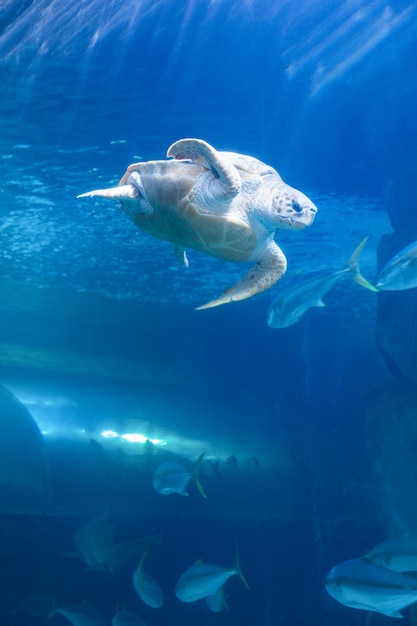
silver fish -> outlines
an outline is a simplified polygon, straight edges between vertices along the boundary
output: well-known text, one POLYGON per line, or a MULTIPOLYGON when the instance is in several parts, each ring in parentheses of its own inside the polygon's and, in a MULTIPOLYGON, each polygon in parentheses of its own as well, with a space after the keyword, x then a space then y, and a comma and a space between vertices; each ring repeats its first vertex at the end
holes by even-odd
POLYGON ((402 537, 384 542, 379 544, 368 553, 364 558, 372 563, 396 572, 417 572, 417 539, 409 537, 402 537))
POLYGON ((137 559, 142 555, 144 550, 152 544, 157 544, 161 542, 163 536, 155 534, 157 535, 152 535, 117 543, 111 546, 108 550, 104 559, 105 571, 109 574, 115 574, 137 559))
POLYGON ((87 564, 88 568, 97 571, 101 571, 107 574, 114 574, 121 570, 134 560, 138 559, 145 549, 153 543, 160 543, 162 539, 161 535, 155 535, 147 536, 118 543, 113 543, 113 526, 108 520, 105 514, 96 517, 86 523, 74 536, 75 552, 64 552, 66 556, 77 558, 87 564))
POLYGON ((252 456, 247 460, 246 465, 250 470, 259 470, 260 468, 260 463, 257 457, 256 456, 252 456))
POLYGON ((226 581, 232 576, 237 575, 249 590, 249 586, 242 572, 240 565, 239 555, 237 550, 236 555, 236 562, 234 567, 228 569, 221 566, 209 564, 202 561, 197 561, 182 574, 177 583, 175 591, 177 598, 184 602, 192 602, 215 595, 223 586, 226 581))
POLYGON ((113 542, 113 527, 105 514, 96 517, 88 521, 74 536, 75 552, 75 556, 86 563, 91 569, 100 570, 106 570, 106 555, 113 542))
POLYGON ((93 607, 87 604, 83 605, 78 605, 69 607, 57 608, 55 612, 62 615, 74 626, 105 626, 105 621, 97 610, 93 607))
POLYGON ((231 455, 226 459, 225 463, 232 467, 236 470, 238 466, 238 462, 237 458, 234 454, 232 455, 231 455))
POLYGON ((377 279, 376 286, 381 290, 386 290, 393 291, 410 289, 417 287, 417 240, 403 249, 393 257, 388 262, 382 269, 379 274, 377 279))
POLYGON ((373 564, 365 559, 352 559, 339 564, 330 571, 325 580, 325 586, 328 593, 340 603, 350 607, 378 612, 391 617, 402 618, 401 610, 417 601, 417 581, 407 575, 392 571, 373 564))
POLYGON ((146 626, 145 621, 138 615, 123 607, 118 609, 112 620, 112 626, 146 626))
POLYGON ((220 461, 219 459, 213 460, 209 460, 209 459, 205 462, 204 469, 204 470, 207 476, 214 476, 212 475, 222 476, 220 469, 220 461))
POLYGON ((162 590, 154 578, 144 571, 143 566, 144 562, 149 551, 149 546, 143 554, 137 567, 133 574, 133 583, 136 591, 145 604, 152 608, 159 608, 164 603, 164 598, 162 590))
POLYGON ((267 323, 270 328, 286 328, 297 322, 311 307, 325 307, 322 299, 333 286, 344 278, 350 278, 362 286, 372 291, 378 291, 360 272, 358 260, 368 238, 365 238, 359 245, 343 268, 336 270, 330 270, 309 273, 297 279, 272 302, 269 310, 267 323))
POLYGON ((157 468, 153 476, 153 485, 156 491, 163 495, 169 495, 175 493, 185 496, 189 495, 187 491, 188 484, 193 480, 203 498, 207 497, 202 487, 198 477, 198 473, 200 465, 205 453, 202 453, 195 462, 191 470, 187 467, 186 463, 182 461, 172 460, 167 461, 157 468))

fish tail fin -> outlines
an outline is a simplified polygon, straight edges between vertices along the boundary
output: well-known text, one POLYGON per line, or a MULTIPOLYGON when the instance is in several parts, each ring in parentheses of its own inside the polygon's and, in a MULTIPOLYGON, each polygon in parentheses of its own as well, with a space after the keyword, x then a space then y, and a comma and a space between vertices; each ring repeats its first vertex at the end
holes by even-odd
POLYGON ((138 565, 137 568, 138 571, 142 571, 143 565, 148 554, 151 546, 151 543, 149 543, 145 548, 142 554, 138 565))
POLYGON ((200 482, 198 474, 200 465, 203 458, 206 452, 202 452, 197 459, 194 464, 192 472, 192 478, 197 488, 201 495, 205 498, 207 498, 207 495, 206 495, 200 482))
POLYGON ((346 266, 352 274, 351 278, 356 282, 363 287, 368 289, 374 292, 380 291, 366 279, 361 273, 359 265, 359 258, 364 248, 369 237, 365 237, 361 242, 354 251, 347 263, 346 266))
POLYGON ((236 554, 235 569, 237 574, 247 589, 250 590, 249 584, 248 583, 241 569, 239 552, 238 545, 237 543, 236 545, 236 554))
POLYGON ((54 617, 56 613, 57 605, 53 597, 51 599, 51 606, 47 616, 46 619, 48 621, 54 617))

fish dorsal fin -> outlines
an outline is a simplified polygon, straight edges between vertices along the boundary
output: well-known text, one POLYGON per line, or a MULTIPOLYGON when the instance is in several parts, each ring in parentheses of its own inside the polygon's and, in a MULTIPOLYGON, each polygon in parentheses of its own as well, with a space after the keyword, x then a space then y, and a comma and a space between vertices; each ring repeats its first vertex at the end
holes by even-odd
POLYGON ((197 488, 201 495, 205 498, 207 498, 207 496, 204 491, 199 479, 198 474, 199 468, 203 458, 205 454, 205 452, 201 453, 195 462, 192 471, 192 478, 197 488))
POLYGON ((237 543, 236 545, 236 552, 235 569, 237 574, 247 589, 249 590, 250 588, 246 579, 241 569, 239 552, 238 545, 237 543))
POLYGON ((369 238, 370 237, 365 237, 355 249, 351 256, 347 262, 345 267, 352 269, 352 270, 357 269, 358 265, 359 258, 369 238))

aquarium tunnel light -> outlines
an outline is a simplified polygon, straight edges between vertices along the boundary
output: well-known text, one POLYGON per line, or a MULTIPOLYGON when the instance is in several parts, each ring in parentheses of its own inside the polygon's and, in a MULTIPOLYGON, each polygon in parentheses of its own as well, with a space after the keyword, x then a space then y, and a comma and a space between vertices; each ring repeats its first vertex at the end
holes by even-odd
POLYGON ((168 445, 166 441, 158 438, 152 438, 145 435, 141 433, 126 433, 121 435, 116 432, 112 430, 105 430, 100 433, 102 437, 109 439, 119 438, 130 443, 136 443, 145 444, 149 442, 154 445, 164 446, 168 445))

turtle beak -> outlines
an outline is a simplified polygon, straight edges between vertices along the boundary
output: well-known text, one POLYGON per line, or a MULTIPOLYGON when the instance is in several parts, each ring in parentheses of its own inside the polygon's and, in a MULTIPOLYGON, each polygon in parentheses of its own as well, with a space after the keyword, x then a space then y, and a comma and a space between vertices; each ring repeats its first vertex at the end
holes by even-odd
POLYGON ((133 184, 127 184, 111 188, 95 190, 84 193, 76 196, 78 198, 91 197, 101 197, 110 199, 123 200, 133 200, 138 198, 139 192, 133 184))

